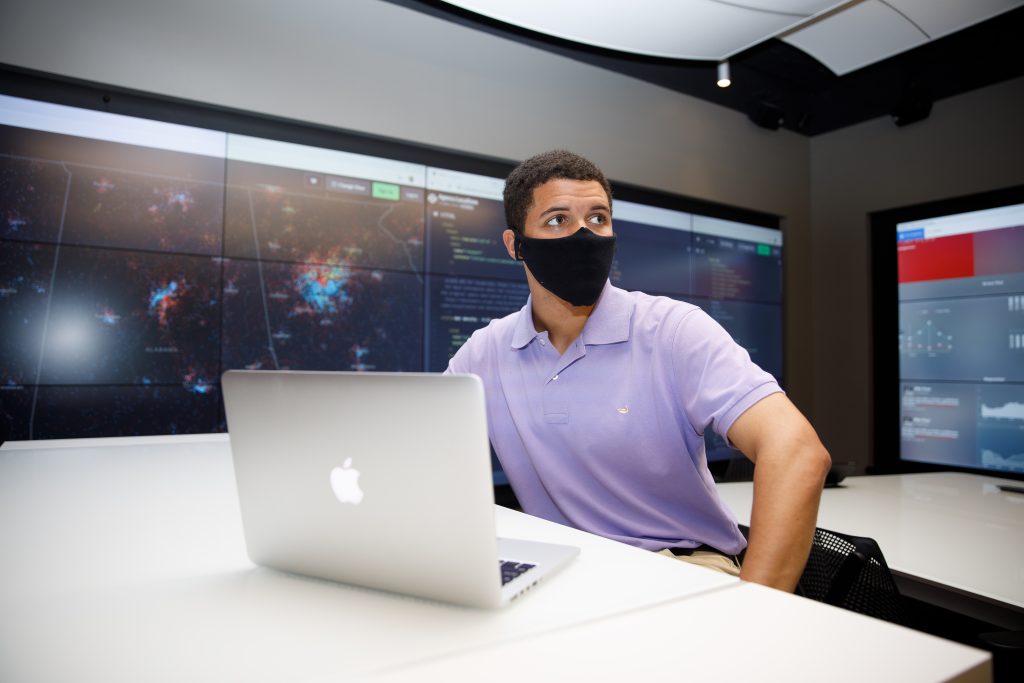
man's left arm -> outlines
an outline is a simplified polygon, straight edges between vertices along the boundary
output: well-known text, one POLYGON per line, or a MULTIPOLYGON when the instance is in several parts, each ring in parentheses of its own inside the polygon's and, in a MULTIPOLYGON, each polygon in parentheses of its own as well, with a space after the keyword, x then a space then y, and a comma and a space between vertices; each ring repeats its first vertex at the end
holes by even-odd
POLYGON ((830 457, 811 425, 783 393, 775 393, 759 401, 737 418, 728 431, 729 440, 756 464, 749 541, 740 575, 742 579, 787 591, 794 590, 805 565, 811 546, 823 483, 831 463, 830 457))

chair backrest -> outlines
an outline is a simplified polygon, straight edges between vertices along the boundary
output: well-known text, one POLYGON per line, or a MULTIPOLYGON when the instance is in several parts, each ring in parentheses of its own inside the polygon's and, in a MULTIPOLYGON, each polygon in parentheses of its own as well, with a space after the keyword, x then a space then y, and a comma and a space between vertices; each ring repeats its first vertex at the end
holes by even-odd
POLYGON ((799 580, 797 592, 805 597, 896 623, 902 623, 900 593, 879 547, 873 539, 848 535, 817 528, 814 535, 812 546, 805 569, 799 580))

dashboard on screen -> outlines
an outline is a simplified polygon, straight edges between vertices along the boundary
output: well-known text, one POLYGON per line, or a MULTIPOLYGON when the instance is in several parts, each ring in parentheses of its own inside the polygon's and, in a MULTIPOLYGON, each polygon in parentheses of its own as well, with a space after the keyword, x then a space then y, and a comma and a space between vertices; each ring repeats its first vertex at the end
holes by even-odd
MULTIPOLYGON (((218 378, 231 368, 381 371, 440 371, 474 330, 524 307, 528 294, 521 264, 509 258, 501 239, 503 177, 513 165, 438 155, 390 141, 381 156, 344 150, 348 133, 316 145, 185 125, 0 95, 0 389, 4 410, 15 417, 14 439, 28 439, 217 432, 225 429, 218 378)), ((616 186, 613 218, 619 246, 611 278, 616 285, 693 302, 719 321, 761 366, 782 380, 782 236, 775 219, 759 214, 749 221, 679 209, 682 199, 616 186)), ((708 459, 727 457, 733 452, 709 436, 708 459)))
POLYGON ((960 211, 941 205, 906 211, 889 223, 890 247, 895 253, 897 326, 894 343, 898 343, 898 373, 889 384, 889 390, 898 394, 898 407, 889 418, 898 420, 898 454, 900 461, 1010 474, 1024 474, 1024 203, 991 204, 1005 196, 1005 192, 994 198, 980 198, 965 204, 989 204, 984 208, 960 211))

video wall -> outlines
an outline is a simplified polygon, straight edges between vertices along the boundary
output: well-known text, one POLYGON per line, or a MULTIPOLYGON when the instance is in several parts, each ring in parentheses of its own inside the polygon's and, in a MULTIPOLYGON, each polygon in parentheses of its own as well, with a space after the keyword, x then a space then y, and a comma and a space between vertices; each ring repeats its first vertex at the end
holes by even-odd
MULTIPOLYGON (((5 411, 15 418, 13 439, 32 439, 217 432, 225 429, 218 378, 232 368, 388 371, 439 371, 474 330, 525 305, 528 293, 521 264, 509 259, 501 240, 503 179, 449 168, 0 96, 0 393, 5 411)), ((766 370, 782 380, 782 236, 779 230, 617 198, 612 221, 620 240, 611 280, 619 286, 677 298, 705 307, 766 370)), ((729 454, 721 443, 708 441, 712 459, 729 454)))
POLYGON ((901 456, 903 460, 1024 474, 1024 203, 898 223, 896 233, 899 310, 899 371, 901 456))

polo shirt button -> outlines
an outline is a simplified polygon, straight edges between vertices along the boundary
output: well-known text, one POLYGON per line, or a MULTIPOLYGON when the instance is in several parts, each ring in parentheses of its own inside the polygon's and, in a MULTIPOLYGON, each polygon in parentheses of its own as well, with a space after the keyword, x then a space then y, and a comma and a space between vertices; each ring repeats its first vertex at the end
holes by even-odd
POLYGON ((552 377, 552 380, 557 380, 559 377, 559 375, 557 374, 552 377))
POLYGON ((546 341, 543 339, 541 339, 539 340, 541 345, 544 346, 546 345, 546 341))

